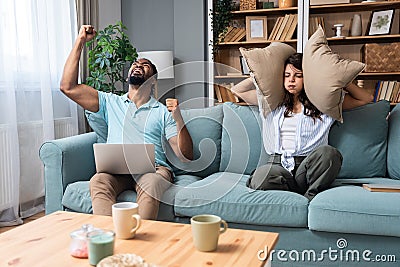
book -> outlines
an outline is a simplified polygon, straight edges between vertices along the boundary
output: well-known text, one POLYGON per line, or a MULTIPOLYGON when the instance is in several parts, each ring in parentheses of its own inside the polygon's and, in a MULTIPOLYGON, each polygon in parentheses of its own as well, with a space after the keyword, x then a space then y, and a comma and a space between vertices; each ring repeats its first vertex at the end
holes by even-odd
POLYGON ((226 76, 240 76, 243 74, 240 72, 228 72, 227 71, 226 76))
POLYGON ((289 15, 285 15, 283 20, 280 26, 275 38, 273 39, 277 40, 280 40, 282 34, 285 28, 289 18, 289 15))
POLYGON ((400 185, 395 185, 377 184, 363 184, 363 188, 372 192, 396 192, 400 193, 400 185))
POLYGON ((390 102, 395 102, 397 98, 398 93, 400 86, 400 82, 396 81, 395 82, 395 83, 392 93, 390 100, 390 102))
MULTIPOLYGON (((400 102, 400 87, 399 89, 397 93, 397 97, 396 95, 394 102, 400 102)), ((398 81, 399 87, 400 85, 400 84, 398 81)))
POLYGON ((236 100, 233 94, 230 89, 232 85, 233 84, 224 83, 223 86, 225 90, 226 98, 224 102, 231 102, 235 103, 236 101, 236 100))
POLYGON ((396 82, 394 81, 388 81, 388 85, 387 90, 385 97, 385 100, 390 101, 394 87, 396 82))
POLYGON ((223 102, 220 90, 218 85, 214 85, 215 94, 218 102, 221 103, 223 102))
POLYGON ((238 103, 239 101, 239 100, 238 96, 230 89, 236 85, 232 82, 231 84, 230 82, 229 91, 230 93, 233 98, 232 99, 233 101, 232 102, 238 103))
POLYGON ((235 35, 231 38, 231 42, 237 42, 242 40, 246 35, 246 30, 243 28, 239 28, 239 29, 235 35))
POLYGON ((225 41, 226 37, 230 35, 232 30, 235 28, 231 26, 228 26, 226 33, 223 35, 221 33, 219 40, 219 42, 227 42, 225 41))
POLYGON ((219 90, 219 91, 221 95, 222 102, 230 101, 229 100, 229 96, 228 98, 227 92, 225 87, 220 85, 215 85, 218 86, 219 90))
POLYGON ((318 17, 317 21, 318 19, 318 25, 322 25, 321 26, 324 32, 327 32, 325 30, 325 26, 324 17, 318 17))
POLYGON ((236 27, 234 27, 229 31, 230 32, 225 35, 224 42, 231 42, 232 39, 240 29, 236 27))
POLYGON ((314 20, 314 17, 310 17, 309 20, 309 37, 315 32, 317 28, 316 28, 314 20))
POLYGON ((379 96, 379 92, 381 87, 382 81, 378 81, 376 87, 375 91, 374 96, 373 102, 377 102, 378 96, 379 96))
POLYGON ((277 19, 273 28, 270 35, 269 40, 275 40, 276 35, 279 30, 279 28, 284 18, 285 17, 278 17, 278 19, 277 19))
POLYGON ((288 19, 281 36, 280 39, 281 40, 286 40, 286 37, 292 24, 294 21, 294 15, 290 14, 288 15, 288 19))
POLYGON ((382 86, 379 96, 378 100, 385 100, 385 96, 386 96, 387 89, 389 82, 390 81, 382 81, 382 86))
POLYGON ((297 27, 298 21, 298 16, 297 14, 293 14, 295 15, 291 15, 293 16, 293 20, 291 25, 289 29, 285 38, 285 40, 291 40, 293 37, 293 35, 297 27))
POLYGON ((324 18, 319 16, 309 17, 309 36, 311 36, 317 30, 320 24, 321 26, 325 32, 325 27, 324 18))

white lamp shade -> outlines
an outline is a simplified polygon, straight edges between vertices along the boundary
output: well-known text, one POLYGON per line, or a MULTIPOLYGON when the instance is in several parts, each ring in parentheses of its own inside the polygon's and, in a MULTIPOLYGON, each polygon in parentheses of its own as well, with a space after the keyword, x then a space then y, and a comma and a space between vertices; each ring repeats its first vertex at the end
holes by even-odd
POLYGON ((143 52, 138 52, 138 58, 144 58, 148 59, 156 66, 158 73, 158 79, 167 79, 174 78, 173 56, 173 51, 147 51, 143 52))

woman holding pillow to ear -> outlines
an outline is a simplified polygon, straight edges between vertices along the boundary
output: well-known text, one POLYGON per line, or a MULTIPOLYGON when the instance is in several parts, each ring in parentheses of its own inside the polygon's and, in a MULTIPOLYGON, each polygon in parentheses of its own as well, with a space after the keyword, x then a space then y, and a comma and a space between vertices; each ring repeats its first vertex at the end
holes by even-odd
MULTIPOLYGON (((271 156, 267 164, 259 167, 254 171, 247 182, 248 187, 259 190, 283 190, 295 192, 303 195, 310 200, 317 194, 330 186, 337 176, 340 170, 342 162, 342 156, 338 150, 328 145, 328 135, 334 119, 328 115, 322 113, 311 103, 306 94, 304 88, 302 66, 302 54, 296 52, 286 60, 284 70, 284 99, 280 105, 265 116, 261 107, 261 101, 253 86, 244 88, 240 86, 232 87, 233 92, 250 104, 255 105, 260 104, 260 113, 263 125, 263 139, 266 152, 271 156)), ((372 101, 374 97, 365 90, 351 83, 346 88, 347 93, 344 97, 342 107, 348 109, 364 105, 372 101)))

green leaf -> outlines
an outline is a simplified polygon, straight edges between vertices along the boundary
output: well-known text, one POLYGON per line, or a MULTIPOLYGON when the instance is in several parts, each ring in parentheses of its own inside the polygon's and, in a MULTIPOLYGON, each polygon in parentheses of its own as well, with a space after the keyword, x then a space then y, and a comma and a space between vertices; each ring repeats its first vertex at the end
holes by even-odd
POLYGON ((92 86, 98 90, 105 91, 123 93, 123 91, 115 88, 116 84, 125 83, 125 78, 124 68, 136 59, 137 55, 136 48, 131 43, 128 36, 123 31, 128 29, 120 21, 113 25, 109 25, 103 29, 99 30, 95 39, 91 41, 91 46, 89 46, 88 63, 90 74, 85 81, 88 85, 92 86))

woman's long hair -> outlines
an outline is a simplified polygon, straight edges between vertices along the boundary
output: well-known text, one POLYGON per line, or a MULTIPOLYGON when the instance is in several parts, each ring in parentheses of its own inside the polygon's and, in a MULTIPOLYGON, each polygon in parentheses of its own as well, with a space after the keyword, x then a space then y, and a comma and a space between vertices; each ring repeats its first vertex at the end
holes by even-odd
MULTIPOLYGON (((310 116, 314 119, 316 118, 321 119, 322 112, 320 111, 311 103, 306 94, 304 88, 303 88, 298 97, 299 101, 303 104, 304 108, 304 115, 310 116)), ((284 90, 284 97, 282 103, 278 106, 282 106, 286 107, 284 114, 285 117, 290 117, 294 107, 294 95, 285 89, 284 90)), ((292 64, 295 68, 302 71, 302 53, 295 53, 288 58, 285 62, 285 69, 288 64, 292 64)))

